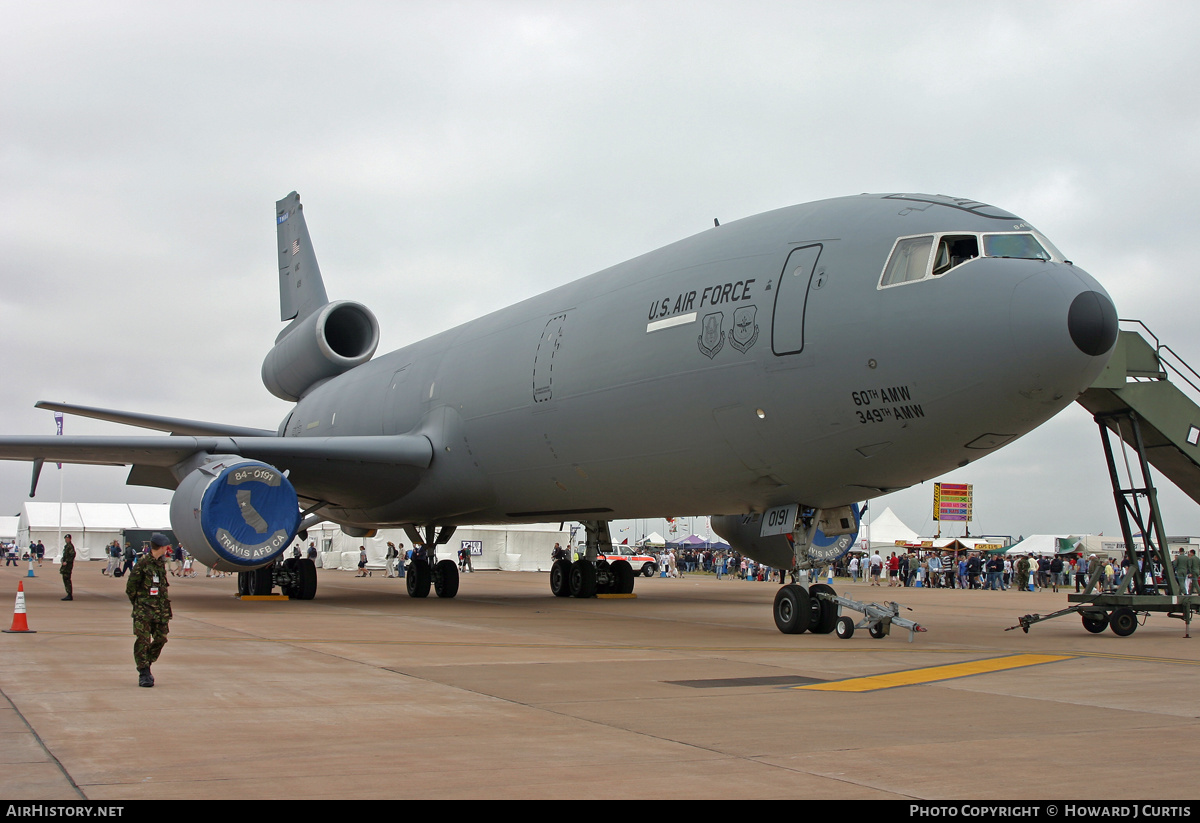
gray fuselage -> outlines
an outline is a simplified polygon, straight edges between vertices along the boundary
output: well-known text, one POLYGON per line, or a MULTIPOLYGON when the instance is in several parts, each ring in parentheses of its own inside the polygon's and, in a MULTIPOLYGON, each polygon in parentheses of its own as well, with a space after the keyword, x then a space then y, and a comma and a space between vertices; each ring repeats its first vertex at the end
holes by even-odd
POLYGON ((917 483, 984 456, 1054 416, 1088 387, 1109 356, 1082 351, 1067 318, 1090 293, 1100 304, 1109 300, 1095 280, 1046 244, 1049 260, 978 256, 935 276, 881 287, 881 276, 899 237, 1034 232, 1021 219, 984 204, 922 195, 863 195, 789 207, 722 225, 367 362, 308 391, 280 428, 289 437, 423 433, 435 447, 429 469, 366 465, 322 471, 319 464, 297 466, 291 477, 303 500, 327 502, 322 514, 344 525, 368 527, 414 523, 439 525, 743 513, 791 502, 818 508, 850 504, 917 483))

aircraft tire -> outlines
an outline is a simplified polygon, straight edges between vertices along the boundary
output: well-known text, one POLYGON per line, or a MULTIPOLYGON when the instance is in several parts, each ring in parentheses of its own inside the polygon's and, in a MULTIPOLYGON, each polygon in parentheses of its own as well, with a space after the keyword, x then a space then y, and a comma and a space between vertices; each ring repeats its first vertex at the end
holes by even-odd
POLYGON ((437 563, 432 572, 432 580, 434 589, 438 597, 446 599, 455 597, 459 588, 460 577, 457 563, 450 559, 443 559, 437 563))
POLYGON ((835 597, 836 593, 832 586, 818 583, 810 585, 808 590, 810 595, 812 615, 810 619, 809 631, 815 634, 827 634, 833 632, 836 628, 838 620, 838 614, 837 605, 829 601, 812 596, 821 592, 835 597))
POLYGON ((1089 632, 1095 634, 1101 633, 1108 627, 1109 621, 1108 615, 1103 613, 1091 613, 1081 612, 1082 622, 1085 629, 1089 632))
POLYGON ((1138 620, 1136 612, 1127 607, 1120 607, 1113 610, 1109 618, 1109 627, 1113 633, 1119 636, 1124 637, 1132 635, 1138 626, 1138 620))
POLYGON ((849 639, 853 636, 855 629, 855 623, 853 619, 848 616, 843 616, 837 619, 835 632, 840 639, 849 639))
POLYGON ((250 579, 251 572, 237 572, 237 588, 239 596, 249 595, 250 579))
POLYGON ((554 562, 550 571, 550 583, 552 594, 557 597, 569 597, 571 594, 569 585, 569 581, 571 565, 570 561, 561 559, 554 562))
POLYGON ((877 639, 882 639, 888 634, 882 623, 871 624, 869 628, 869 633, 872 638, 877 639))
POLYGON ((271 594, 273 586, 272 571, 269 566, 248 572, 248 589, 247 594, 253 596, 265 596, 271 594))
POLYGON ((773 607, 773 615, 777 627, 783 634, 800 634, 808 629, 812 613, 811 604, 808 592, 796 584, 789 584, 779 588, 775 597, 773 607))
POLYGON ((570 596, 578 598, 590 598, 595 596, 597 587, 596 574, 596 568, 590 561, 584 559, 575 561, 571 566, 569 578, 570 596))
POLYGON ((410 597, 419 598, 428 597, 431 584, 431 570, 428 564, 420 559, 409 564, 406 570, 406 587, 410 597))
POLYGON ((635 579, 635 575, 631 565, 625 560, 617 560, 611 564, 610 569, 615 578, 616 583, 613 589, 613 593, 620 594, 632 594, 634 589, 635 579))
POLYGON ((315 562, 307 558, 300 558, 296 565, 300 582, 297 587, 296 599, 305 600, 311 600, 315 598, 317 587, 317 574, 315 562))

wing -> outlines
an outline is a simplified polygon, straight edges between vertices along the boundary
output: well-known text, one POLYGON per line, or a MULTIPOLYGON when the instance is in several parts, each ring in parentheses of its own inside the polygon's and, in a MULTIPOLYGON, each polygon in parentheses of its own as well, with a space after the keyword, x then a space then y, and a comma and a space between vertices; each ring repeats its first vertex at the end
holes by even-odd
POLYGON ((232 454, 263 461, 289 473, 289 478, 302 498, 361 506, 411 488, 416 484, 415 470, 427 469, 433 461, 433 446, 424 435, 317 437, 243 436, 238 437, 169 435, 165 436, 0 436, 0 460, 34 461, 35 480, 44 461, 102 465, 132 465, 128 483, 175 489, 180 479, 170 469, 197 453, 232 454))

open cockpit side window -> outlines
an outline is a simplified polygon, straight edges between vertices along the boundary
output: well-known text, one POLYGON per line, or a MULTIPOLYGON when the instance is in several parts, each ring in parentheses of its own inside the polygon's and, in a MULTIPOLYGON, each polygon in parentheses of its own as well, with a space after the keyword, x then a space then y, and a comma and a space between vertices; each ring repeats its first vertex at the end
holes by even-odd
POLYGON ((944 273, 952 268, 979 256, 979 248, 978 237, 974 235, 944 235, 939 240, 931 274, 936 276, 944 273))

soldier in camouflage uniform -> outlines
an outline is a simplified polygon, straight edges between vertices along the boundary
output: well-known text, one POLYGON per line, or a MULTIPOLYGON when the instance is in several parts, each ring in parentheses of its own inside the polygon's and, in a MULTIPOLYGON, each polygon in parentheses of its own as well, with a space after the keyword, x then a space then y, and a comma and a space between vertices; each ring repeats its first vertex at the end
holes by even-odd
POLYGON ((138 561, 128 576, 126 591, 132 605, 133 626, 135 635, 134 652, 135 663, 139 676, 139 687, 154 687, 154 679, 149 666, 158 659, 162 647, 166 644, 172 612, 167 590, 169 584, 164 558, 170 547, 170 540, 162 533, 154 533, 151 538, 150 553, 138 561))
POLYGON ((76 556, 76 551, 72 541, 72 536, 68 533, 65 537, 65 544, 60 560, 60 571, 67 596, 61 599, 68 602, 73 600, 72 574, 73 570, 73 566, 76 556))

